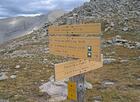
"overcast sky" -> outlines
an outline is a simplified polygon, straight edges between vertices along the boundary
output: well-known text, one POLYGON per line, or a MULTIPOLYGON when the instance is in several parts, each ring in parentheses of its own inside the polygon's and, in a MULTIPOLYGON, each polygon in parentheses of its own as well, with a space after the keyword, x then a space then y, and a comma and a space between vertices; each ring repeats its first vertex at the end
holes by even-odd
POLYGON ((65 11, 71 10, 75 7, 77 7, 81 5, 85 2, 91 0, 0 0, 0 18, 10 17, 19 16, 23 16, 21 15, 27 16, 31 15, 46 14, 48 11, 53 10, 60 9, 67 10, 65 11))

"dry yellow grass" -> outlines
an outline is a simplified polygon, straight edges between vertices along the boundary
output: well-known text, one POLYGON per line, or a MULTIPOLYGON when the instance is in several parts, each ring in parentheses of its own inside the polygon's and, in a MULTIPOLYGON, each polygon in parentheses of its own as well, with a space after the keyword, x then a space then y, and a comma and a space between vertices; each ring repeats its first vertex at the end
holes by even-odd
MULTIPOLYGON (((8 72, 8 76, 9 76, 15 73, 15 71, 20 71, 15 75, 17 75, 16 79, 9 79, 2 81, 0 81, 0 99, 8 99, 12 102, 44 102, 50 97, 45 93, 41 93, 39 90, 39 86, 43 83, 47 82, 49 77, 54 73, 54 71, 51 65, 49 64, 42 63, 43 59, 47 59, 51 62, 49 63, 55 63, 62 62, 68 60, 68 59, 61 57, 48 54, 33 50, 41 46, 41 47, 45 46, 45 44, 41 42, 37 42, 39 43, 33 43, 29 45, 22 46, 15 50, 28 50, 33 51, 31 52, 35 54, 35 56, 28 58, 29 57, 5 58, 7 59, 0 58, 0 61, 1 69, 6 69, 8 72), (18 69, 15 68, 16 65, 20 65, 20 68, 18 69), (34 45, 36 46, 31 46, 34 45)), ((140 102, 140 81, 135 78, 140 77, 139 72, 140 74, 140 65, 139 60, 134 60, 133 58, 140 56, 140 50, 133 49, 131 50, 126 48, 120 47, 108 47, 103 50, 103 54, 109 53, 113 51, 115 51, 114 58, 118 58, 129 59, 128 63, 124 63, 116 62, 109 65, 104 65, 104 67, 88 73, 86 73, 86 79, 93 84, 93 89, 91 90, 87 90, 86 93, 86 102, 93 102, 93 97, 97 96, 101 96, 102 100, 102 102, 140 102), (116 83, 112 86, 107 87, 107 88, 102 86, 102 81, 104 81, 105 80, 112 80, 116 83)), ((128 39, 135 40, 133 35, 131 35, 125 36, 127 35, 123 36, 128 39)), ((32 36, 28 36, 23 38, 17 39, 17 41, 19 40, 30 39, 31 37, 32 36)), ((109 39, 115 35, 105 35, 104 38, 109 39)), ((66 102, 70 102, 68 101, 63 101, 66 102)))

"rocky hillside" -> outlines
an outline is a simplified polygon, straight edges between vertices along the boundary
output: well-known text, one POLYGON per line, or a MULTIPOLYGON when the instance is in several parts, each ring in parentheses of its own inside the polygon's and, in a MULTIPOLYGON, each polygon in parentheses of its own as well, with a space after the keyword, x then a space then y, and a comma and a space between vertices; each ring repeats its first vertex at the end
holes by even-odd
POLYGON ((53 10, 55 11, 50 11, 48 14, 44 15, 37 16, 31 17, 18 17, 3 19, 0 20, 0 43, 4 42, 5 41, 12 40, 10 39, 16 38, 22 36, 26 34, 30 34, 31 32, 35 31, 40 28, 42 29, 41 27, 45 24, 43 23, 52 22, 55 20, 56 20, 56 18, 61 16, 65 13, 64 12, 63 10, 53 10))
MULTIPOLYGON (((54 82, 53 76, 54 74, 54 64, 58 63, 65 62, 72 59, 64 57, 59 56, 55 56, 49 53, 48 42, 48 38, 46 30, 42 28, 41 30, 36 31, 31 34, 15 39, 9 42, 5 43, 0 46, 0 100, 3 100, 7 102, 61 102, 63 99, 63 102, 70 102, 65 100, 67 93, 67 81, 58 82, 54 82)), ((140 38, 139 35, 134 36, 131 34, 123 34, 122 36, 113 34, 107 34, 103 36, 103 40, 104 66, 96 70, 86 73, 86 80, 89 81, 85 83, 87 89, 86 92, 86 102, 139 102, 140 100, 139 93, 140 95, 140 74, 139 76, 140 70, 140 40, 135 38, 140 38)))
MULTIPOLYGON (((73 11, 57 19, 53 24, 58 24, 75 23, 70 20, 74 20, 73 15, 77 14, 79 15, 78 22, 99 22, 101 21, 105 29, 102 40, 103 44, 104 63, 103 67, 93 71, 86 73, 86 80, 85 84, 86 88, 86 102, 140 102, 140 62, 140 46, 139 19, 139 6, 139 1, 137 0, 130 1, 130 0, 92 0, 88 3, 86 3, 82 6, 73 10, 73 11), (132 10, 128 10, 129 6, 127 5, 131 5, 131 9, 132 10), (133 14, 127 13, 133 10, 133 14), (119 15, 115 12, 120 12, 119 15)), ((28 35, 14 39, 8 42, 4 43, 0 45, 0 101, 9 102, 70 102, 66 100, 67 96, 67 80, 55 82, 53 77, 54 75, 54 64, 58 63, 65 62, 72 59, 64 57, 58 56, 53 55, 49 53, 48 42, 48 34, 47 29, 49 24, 45 23, 41 28, 32 32, 28 35)))
POLYGON ((88 22, 102 22, 103 28, 104 31, 107 32, 113 31, 114 32, 131 32, 132 33, 136 32, 140 32, 140 1, 138 0, 90 0, 90 2, 88 2, 84 3, 84 5, 78 8, 76 8, 72 11, 70 13, 66 14, 62 17, 58 19, 57 19, 56 23, 60 24, 64 24, 66 23, 66 19, 72 19, 70 18, 74 15, 72 14, 78 14, 78 21, 81 22, 85 23, 88 22))

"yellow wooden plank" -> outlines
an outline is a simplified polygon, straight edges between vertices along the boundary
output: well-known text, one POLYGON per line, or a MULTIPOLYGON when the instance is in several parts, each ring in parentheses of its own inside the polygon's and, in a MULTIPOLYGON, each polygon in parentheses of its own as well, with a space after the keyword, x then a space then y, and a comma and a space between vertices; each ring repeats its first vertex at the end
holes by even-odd
POLYGON ((95 61, 100 61, 101 59, 101 50, 100 45, 101 47, 101 42, 99 37, 75 37, 59 36, 61 37, 57 36, 50 36, 49 39, 49 45, 50 53, 57 55, 69 57, 79 58, 86 59, 91 59, 95 61), (88 47, 91 47, 91 56, 88 56, 89 50, 88 52, 88 47))
POLYGON ((49 36, 50 35, 74 35, 72 34, 81 35, 99 35, 101 32, 101 24, 99 23, 91 23, 89 24, 82 24, 68 25, 54 26, 50 26, 48 29, 49 36))
POLYGON ((73 76, 88 72, 92 70, 94 70, 102 67, 103 65, 103 54, 102 57, 102 61, 96 61, 86 60, 80 59, 72 61, 69 61, 64 63, 56 64, 55 67, 55 80, 62 80, 66 78, 69 78, 73 76))
POLYGON ((68 98, 69 100, 73 100, 76 101, 77 99, 77 90, 76 83, 74 82, 70 82, 69 80, 68 85, 68 98))

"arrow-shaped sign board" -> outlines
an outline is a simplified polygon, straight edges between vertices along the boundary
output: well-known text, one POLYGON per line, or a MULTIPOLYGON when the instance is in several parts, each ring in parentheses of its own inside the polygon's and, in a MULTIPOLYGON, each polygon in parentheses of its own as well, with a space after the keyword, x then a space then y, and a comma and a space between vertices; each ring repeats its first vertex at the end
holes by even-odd
POLYGON ((85 73, 90 71, 93 70, 100 68, 103 66, 103 56, 101 61, 93 61, 80 59, 72 61, 69 61, 64 63, 56 64, 55 67, 55 80, 62 80, 66 78, 69 78, 76 75, 85 73))

